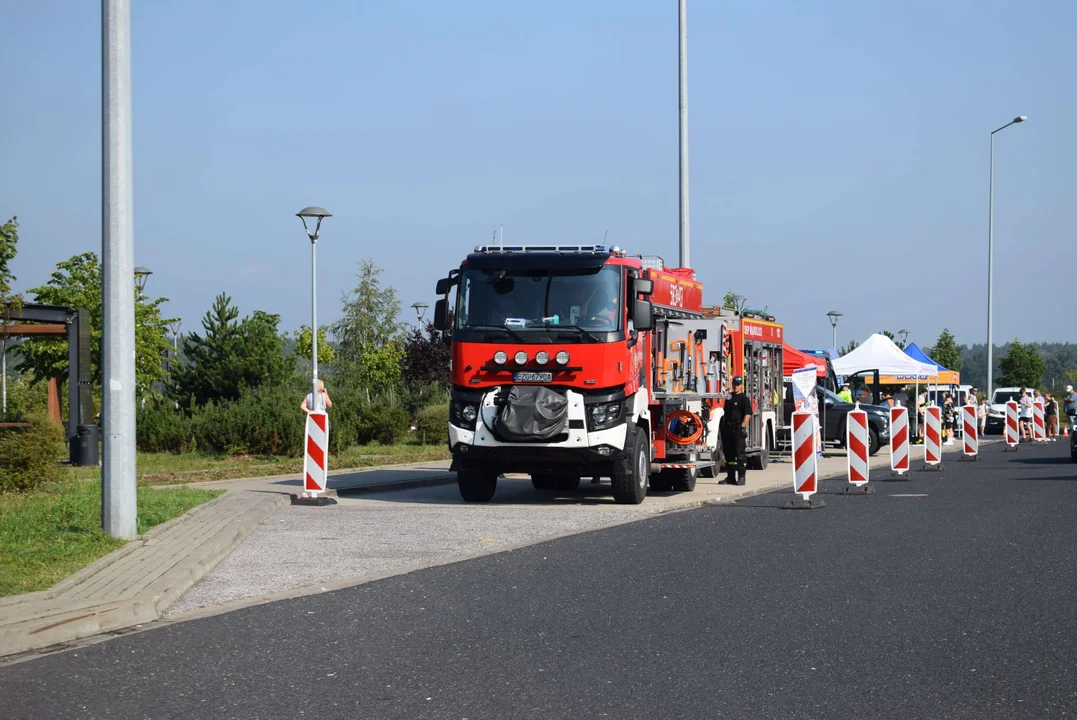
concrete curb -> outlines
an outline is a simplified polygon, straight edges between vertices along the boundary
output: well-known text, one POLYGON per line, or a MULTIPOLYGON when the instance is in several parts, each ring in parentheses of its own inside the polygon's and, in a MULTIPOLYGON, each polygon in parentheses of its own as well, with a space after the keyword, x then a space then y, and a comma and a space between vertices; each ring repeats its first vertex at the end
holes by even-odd
MULTIPOLYGON (((195 551, 133 597, 99 602, 71 600, 58 605, 52 610, 43 608, 39 615, 0 628, 0 656, 36 651, 102 633, 110 632, 157 620, 178 597, 209 572, 239 545, 253 529, 263 522, 288 500, 285 496, 267 495, 230 521, 208 541, 201 543, 195 551)), ((168 525, 173 525, 206 509, 225 497, 227 493, 155 528, 139 539, 125 545, 46 591, 18 596, 4 605, 9 608, 25 604, 39 605, 44 601, 55 599, 68 601, 59 595, 153 540, 168 525)))

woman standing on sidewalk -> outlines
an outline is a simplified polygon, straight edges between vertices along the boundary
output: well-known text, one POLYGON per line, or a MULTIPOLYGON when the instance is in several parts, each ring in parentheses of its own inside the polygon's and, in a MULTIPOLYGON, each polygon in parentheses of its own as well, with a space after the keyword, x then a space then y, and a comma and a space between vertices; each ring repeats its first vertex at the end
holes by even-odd
POLYGON ((312 395, 308 392, 301 405, 301 409, 304 413, 308 413, 316 411, 325 411, 332 407, 332 402, 325 388, 323 380, 318 380, 318 397, 316 402, 312 395))

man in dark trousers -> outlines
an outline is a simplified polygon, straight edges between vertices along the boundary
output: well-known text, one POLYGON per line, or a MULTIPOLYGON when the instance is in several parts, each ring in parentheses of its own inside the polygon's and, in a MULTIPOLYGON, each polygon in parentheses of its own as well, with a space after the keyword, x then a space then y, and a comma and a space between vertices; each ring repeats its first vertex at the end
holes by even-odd
POLYGON ((742 485, 746 483, 747 460, 746 453, 747 428, 752 414, 752 404, 743 391, 743 378, 736 375, 733 379, 733 393, 724 405, 724 411, 720 426, 724 455, 727 467, 727 477, 725 481, 729 484, 742 485))

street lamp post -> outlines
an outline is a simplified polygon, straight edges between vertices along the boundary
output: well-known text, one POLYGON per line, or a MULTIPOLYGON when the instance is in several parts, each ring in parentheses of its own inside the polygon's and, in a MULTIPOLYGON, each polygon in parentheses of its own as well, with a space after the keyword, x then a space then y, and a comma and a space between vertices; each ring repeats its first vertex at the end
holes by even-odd
POLYGON ((133 540, 137 535, 135 406, 136 390, 133 264, 134 253, 132 179, 131 49, 130 0, 101 0, 102 60, 101 64, 102 118, 102 257, 102 336, 101 341, 102 407, 102 528, 112 536, 133 540))
POLYGON ((731 299, 734 304, 734 309, 738 315, 742 314, 744 308, 746 304, 747 298, 741 295, 733 295, 731 299))
POLYGON ((153 275, 152 271, 144 267, 138 267, 134 268, 135 282, 138 292, 144 294, 149 275, 153 275))
POLYGON ((1005 125, 991 132, 990 137, 989 200, 989 236, 988 259, 988 316, 987 339, 987 397, 991 398, 993 391, 993 143, 995 134, 1010 126, 1027 120, 1027 116, 1018 116, 1005 125))
POLYGON ((907 345, 907 338, 911 331, 907 329, 903 329, 898 331, 898 332, 902 339, 902 343, 903 347, 907 345))
POLYGON ((840 311, 832 310, 826 314, 830 320, 832 327, 832 349, 837 350, 836 333, 836 328, 838 323, 838 319, 843 315, 840 311))
POLYGON ((319 235, 322 219, 333 216, 324 209, 314 206, 303 208, 297 215, 302 220, 304 228, 311 242, 312 274, 312 363, 313 370, 312 377, 312 395, 311 410, 317 409, 319 396, 318 391, 317 335, 318 329, 316 307, 316 243, 319 235), (317 221, 313 232, 307 227, 307 218, 317 221))
POLYGON ((425 312, 428 309, 429 305, 420 301, 412 304, 411 307, 416 311, 417 320, 420 331, 421 329, 422 322, 425 312))
MULTIPOLYGON (((175 367, 178 367, 178 336, 182 326, 182 320, 177 319, 169 324, 170 329, 173 335, 173 343, 174 355, 169 368, 170 376, 173 372, 175 367)), ((178 399, 174 403, 176 409, 178 410, 178 399)))

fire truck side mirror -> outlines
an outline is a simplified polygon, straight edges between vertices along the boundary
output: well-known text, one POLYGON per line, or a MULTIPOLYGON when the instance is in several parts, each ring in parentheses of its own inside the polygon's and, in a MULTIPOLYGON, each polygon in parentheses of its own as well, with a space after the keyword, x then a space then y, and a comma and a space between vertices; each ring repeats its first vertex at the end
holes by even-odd
POLYGON ((654 285, 653 280, 644 278, 638 278, 634 280, 634 287, 635 293, 647 296, 650 296, 653 292, 654 285))
MULTIPOLYGON (((447 301, 444 297, 436 301, 435 305, 433 323, 435 329, 442 332, 446 330, 447 312, 447 301)), ((442 281, 439 281, 438 287, 440 288, 442 281)))
POLYGON ((636 299, 633 306, 631 317, 635 331, 649 331, 654 329, 653 304, 649 301, 636 299))
POLYGON ((436 288, 436 295, 446 295, 450 290, 454 284, 454 278, 449 277, 445 278, 442 278, 437 281, 436 288))

